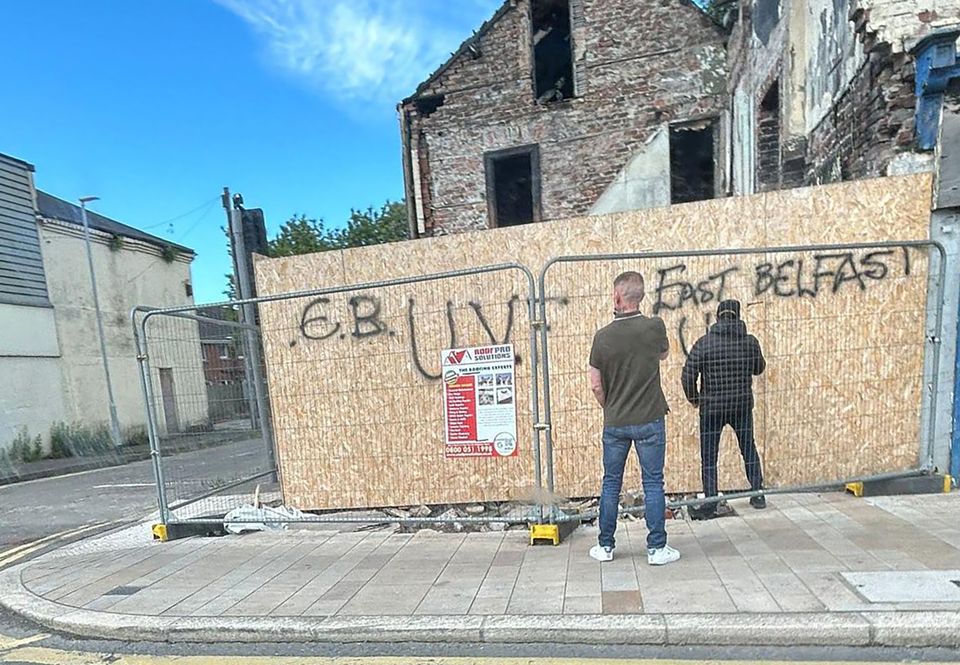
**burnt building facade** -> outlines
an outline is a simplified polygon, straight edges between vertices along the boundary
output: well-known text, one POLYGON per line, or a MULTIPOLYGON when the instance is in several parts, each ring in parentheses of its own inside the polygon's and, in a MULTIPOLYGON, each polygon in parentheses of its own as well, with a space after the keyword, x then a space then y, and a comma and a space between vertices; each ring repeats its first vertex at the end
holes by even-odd
POLYGON ((413 237, 505 226, 592 213, 609 212, 713 197, 725 188, 722 171, 716 168, 722 113, 727 104, 726 35, 722 27, 687 0, 508 0, 448 61, 400 105, 407 198, 413 237), (685 177, 670 179, 671 153, 686 166, 685 177))
POLYGON ((399 107, 411 238, 570 217, 655 207, 722 196, 931 169, 933 152, 919 139, 916 65, 924 39, 937 34, 942 44, 954 44, 951 29, 960 18, 960 0, 745 0, 715 3, 709 15, 687 0, 509 0, 399 107))
POLYGON ((924 41, 938 36, 942 45, 955 50, 951 27, 960 25, 960 0, 755 0, 730 7, 732 28, 728 48, 731 131, 731 192, 737 194, 928 170, 932 168, 932 150, 922 140, 917 125, 918 98, 916 62, 923 55, 924 41))

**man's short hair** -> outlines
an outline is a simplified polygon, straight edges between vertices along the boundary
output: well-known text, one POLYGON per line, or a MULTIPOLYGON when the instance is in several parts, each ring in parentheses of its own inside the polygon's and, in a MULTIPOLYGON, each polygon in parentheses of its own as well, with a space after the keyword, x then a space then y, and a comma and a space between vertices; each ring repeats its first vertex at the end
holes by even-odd
POLYGON ((619 292, 622 298, 628 302, 634 304, 638 304, 643 300, 645 293, 645 286, 643 277, 639 272, 633 271, 628 271, 622 273, 615 278, 614 283, 614 289, 619 292))

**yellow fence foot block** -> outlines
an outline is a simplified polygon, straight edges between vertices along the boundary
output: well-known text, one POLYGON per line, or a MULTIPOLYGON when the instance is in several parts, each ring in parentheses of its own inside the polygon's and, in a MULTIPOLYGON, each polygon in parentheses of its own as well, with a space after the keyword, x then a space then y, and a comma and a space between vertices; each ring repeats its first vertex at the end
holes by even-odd
POLYGON ((561 540, 560 535, 559 526, 555 524, 532 524, 530 527, 530 545, 545 544, 559 545, 561 540))
POLYGON ((863 497, 864 493, 864 486, 862 482, 853 482, 851 483, 847 483, 845 486, 846 491, 856 497, 863 497))

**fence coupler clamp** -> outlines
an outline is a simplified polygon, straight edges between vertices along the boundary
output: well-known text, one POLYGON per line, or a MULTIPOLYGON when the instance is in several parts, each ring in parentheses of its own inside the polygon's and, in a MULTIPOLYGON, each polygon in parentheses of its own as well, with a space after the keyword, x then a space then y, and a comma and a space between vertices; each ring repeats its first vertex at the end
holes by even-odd
POLYGON ((536 431, 547 431, 551 430, 551 423, 544 423, 535 423, 532 428, 536 431))

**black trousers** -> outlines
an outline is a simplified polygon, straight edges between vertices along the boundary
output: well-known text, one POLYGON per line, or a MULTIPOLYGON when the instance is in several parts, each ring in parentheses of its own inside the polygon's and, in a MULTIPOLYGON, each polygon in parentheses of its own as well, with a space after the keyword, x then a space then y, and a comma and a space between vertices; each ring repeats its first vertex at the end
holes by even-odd
POLYGON ((747 478, 750 484, 751 490, 761 490, 763 482, 761 461, 755 444, 753 430, 753 408, 710 409, 701 407, 700 417, 701 470, 704 496, 710 497, 718 495, 718 459, 721 434, 725 426, 729 425, 735 432, 743 459, 747 478))

